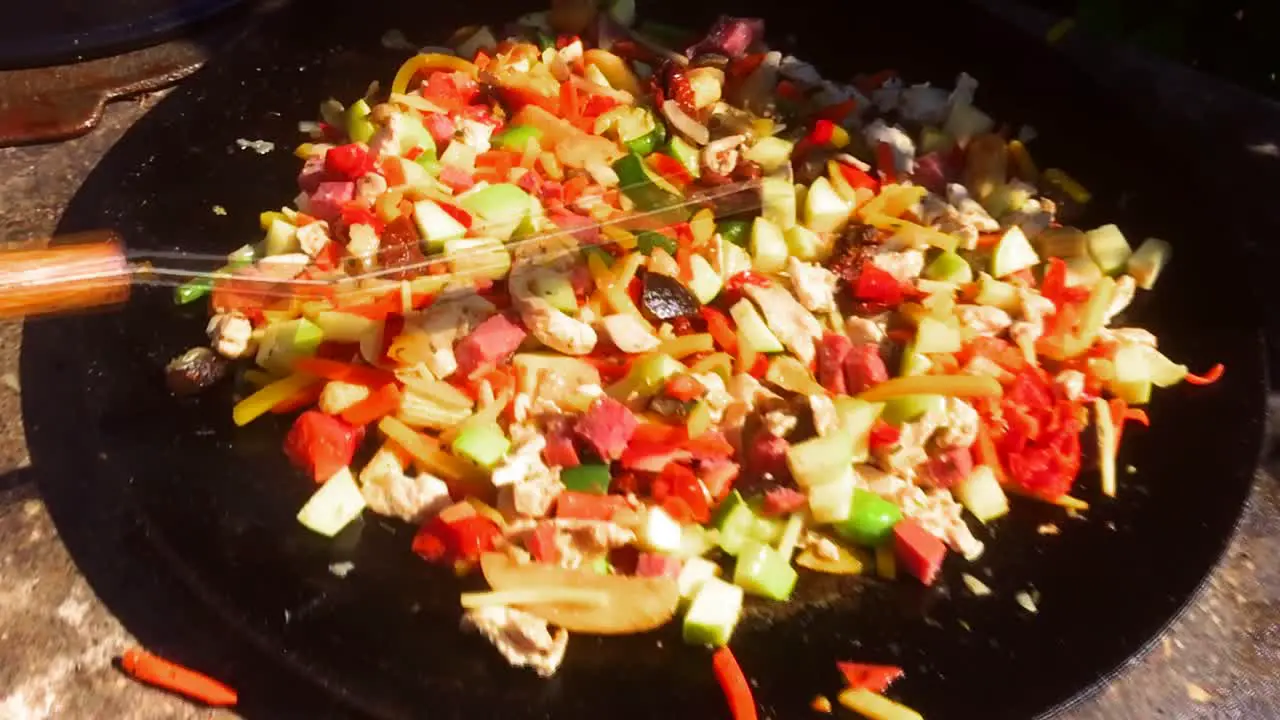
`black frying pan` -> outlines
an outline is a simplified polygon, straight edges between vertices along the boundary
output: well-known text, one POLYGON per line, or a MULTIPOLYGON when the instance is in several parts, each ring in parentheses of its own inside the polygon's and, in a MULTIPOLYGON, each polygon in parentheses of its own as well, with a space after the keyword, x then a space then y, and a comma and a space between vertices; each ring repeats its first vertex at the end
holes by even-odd
MULTIPOLYGON (((958 4, 858 6, 818 3, 737 3, 733 12, 767 16, 771 40, 814 61, 833 77, 894 66, 910 78, 950 84, 962 68, 980 78, 979 105, 1002 119, 1035 125, 1041 136, 1032 146, 1041 164, 1065 166, 1095 192, 1091 222, 1116 221, 1132 236, 1159 235, 1175 244, 1175 260, 1156 290, 1129 314, 1158 333, 1166 353, 1199 369, 1224 361, 1227 378, 1210 388, 1180 387, 1160 393, 1150 408, 1152 429, 1127 432, 1121 463, 1138 467, 1113 502, 1099 497, 1094 474, 1085 474, 1077 493, 1095 505, 1087 521, 1068 520, 1057 509, 1022 503, 995 527, 988 552, 974 568, 952 557, 943 583, 929 589, 903 583, 805 577, 790 605, 752 605, 732 642, 768 717, 802 717, 812 696, 839 689, 834 660, 895 663, 908 671, 892 692, 930 717, 1029 717, 1051 712, 1098 686, 1157 635, 1192 597, 1230 538, 1250 484, 1263 430, 1265 377, 1258 319, 1240 276, 1239 239, 1218 199, 1214 178, 1197 172, 1162 135, 1158 118, 1134 117, 1047 52, 958 4), (976 600, 959 589, 958 574, 966 570, 986 579, 996 595, 976 600), (1033 616, 1019 610, 1012 595, 1026 588, 1040 592, 1040 611, 1033 616), (1053 521, 1063 528, 1061 536, 1040 536, 1036 526, 1053 521)), ((166 293, 140 293, 121 314, 32 324, 24 345, 24 406, 36 467, 82 468, 92 476, 46 478, 54 518, 65 524, 87 513, 75 504, 110 493, 123 497, 143 524, 154 550, 238 633, 358 712, 381 717, 481 718, 718 717, 726 715, 704 651, 681 645, 677 629, 622 639, 574 638, 563 669, 550 681, 510 669, 484 641, 458 632, 457 581, 412 556, 405 531, 369 518, 331 543, 310 534, 292 519, 312 488, 282 457, 283 420, 233 428, 229 386, 190 402, 170 399, 160 371, 170 356, 204 339, 201 310, 173 308, 166 293), (345 559, 356 567, 345 579, 329 573, 329 564, 345 559)), ((477 9, 310 2, 272 18, 158 105, 105 157, 70 206, 59 233, 112 225, 139 247, 221 252, 257 237, 257 213, 293 197, 295 125, 328 96, 355 97, 375 77, 386 83, 401 58, 378 48, 379 35, 392 26, 439 40, 458 24, 503 20, 535 6, 477 9), (265 157, 233 149, 237 137, 275 141, 281 148, 265 157)), ((713 10, 660 2, 649 14, 697 27, 709 24, 713 10)))

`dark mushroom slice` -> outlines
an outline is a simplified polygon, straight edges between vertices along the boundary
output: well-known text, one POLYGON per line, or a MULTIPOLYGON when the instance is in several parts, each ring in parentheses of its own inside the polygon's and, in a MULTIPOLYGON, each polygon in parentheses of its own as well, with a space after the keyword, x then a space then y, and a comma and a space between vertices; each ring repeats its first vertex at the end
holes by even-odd
POLYGON ((669 321, 676 318, 696 315, 702 305, 689 289, 675 279, 659 273, 645 272, 642 281, 641 303, 643 312, 652 319, 658 321, 669 321))
POLYGON ((165 374, 166 385, 172 393, 182 396, 195 394, 219 382, 227 374, 228 362, 207 347, 195 347, 174 358, 166 367, 165 374))

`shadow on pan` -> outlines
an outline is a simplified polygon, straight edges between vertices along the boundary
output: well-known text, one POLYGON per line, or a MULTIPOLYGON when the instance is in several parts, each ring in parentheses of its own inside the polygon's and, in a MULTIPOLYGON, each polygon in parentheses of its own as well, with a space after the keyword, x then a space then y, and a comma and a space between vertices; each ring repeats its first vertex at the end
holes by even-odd
MULTIPOLYGON (((1114 220, 1134 236, 1162 236, 1175 244, 1175 259, 1156 292, 1130 314, 1158 333, 1165 351, 1199 370, 1224 361, 1228 377, 1214 387, 1169 389, 1153 402, 1151 431, 1128 433, 1122 462, 1139 469, 1115 501, 1101 501, 1093 474, 1085 474, 1078 493, 1095 505, 1087 521, 1067 519, 1050 507, 1025 504, 986 534, 992 542, 975 569, 952 557, 943 583, 931 588, 857 580, 836 584, 804 578, 792 604, 751 607, 733 642, 767 716, 800 715, 813 695, 838 689, 833 660, 895 663, 908 669, 894 693, 929 717, 1032 717, 1060 709, 1102 682, 1149 643, 1187 603, 1222 553, 1247 495, 1263 431, 1265 381, 1255 305, 1232 273, 1240 264, 1238 229, 1186 209, 1201 206, 1218 191, 1171 161, 1161 126, 1098 92, 1039 46, 954 3, 926 4, 914 11, 910 32, 890 8, 850 13, 833 3, 798 3, 790 13, 747 2, 734 11, 765 16, 772 42, 813 61, 832 78, 893 66, 909 78, 950 85, 961 69, 980 78, 979 104, 1000 119, 1033 125, 1042 137, 1031 146, 1042 164, 1066 167, 1099 198, 1086 224, 1114 220), (979 600, 951 590, 963 570, 983 576, 997 594, 979 600), (1012 598, 1020 589, 1040 592, 1040 613, 1021 613, 1012 598), (1060 537, 1040 536, 1034 529, 1046 521, 1062 526, 1060 537)), ((608 640, 576 636, 561 673, 546 682, 506 667, 494 651, 457 630, 459 582, 412 557, 404 530, 367 518, 331 543, 310 535, 292 519, 310 489, 278 451, 286 425, 274 417, 239 430, 230 424, 231 388, 179 403, 164 393, 160 369, 172 355, 204 340, 200 309, 175 309, 163 293, 139 293, 122 313, 31 324, 23 353, 24 413, 40 486, 73 555, 102 597, 145 642, 245 683, 250 717, 355 712, 378 717, 716 717, 725 713, 704 652, 681 646, 676 631, 608 640), (329 565, 348 560, 355 570, 339 579, 329 565), (329 692, 315 694, 299 677, 329 692)), ((59 231, 114 226, 136 247, 222 252, 258 237, 257 213, 292 198, 297 120, 311 119, 320 100, 360 96, 371 78, 387 82, 401 58, 379 48, 381 33, 397 27, 417 41, 439 40, 458 24, 501 21, 538 6, 505 4, 477 11, 309 3, 269 19, 155 107, 103 160, 71 204, 59 231), (235 138, 269 140, 280 148, 264 157, 236 149, 235 138)), ((714 12, 658 2, 641 8, 658 19, 705 27, 714 12)))

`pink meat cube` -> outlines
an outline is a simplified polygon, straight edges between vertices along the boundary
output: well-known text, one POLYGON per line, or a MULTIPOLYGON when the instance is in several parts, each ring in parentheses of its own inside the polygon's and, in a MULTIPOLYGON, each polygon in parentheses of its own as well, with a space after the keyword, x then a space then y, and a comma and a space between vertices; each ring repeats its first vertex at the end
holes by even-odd
POLYGON ((354 197, 354 183, 349 181, 341 182, 321 182, 310 196, 307 203, 308 214, 323 220, 331 220, 339 217, 344 205, 352 201, 354 197))
POLYGON ((819 383, 832 394, 849 394, 845 378, 844 366, 846 359, 853 351, 852 341, 846 335, 834 333, 826 333, 818 344, 817 349, 817 374, 819 383))
POLYGON ((297 181, 299 186, 303 192, 310 193, 314 192, 327 177, 325 169, 325 157, 323 154, 307 158, 298 176, 297 181))
POLYGON ((526 334, 523 328, 501 313, 490 317, 477 326, 473 331, 457 343, 454 350, 459 372, 465 378, 474 378, 505 363, 525 339, 526 334))
POLYGON ((929 459, 926 465, 924 476, 934 487, 946 489, 952 487, 967 478, 972 471, 974 466, 971 450, 967 448, 954 448, 945 451, 929 459))
POLYGON ((939 194, 945 194, 946 180, 946 167, 939 153, 933 152, 917 158, 912 178, 913 183, 926 187, 932 192, 939 194))
POLYGON ((642 552, 637 559, 635 574, 642 577, 666 577, 677 578, 681 572, 682 562, 677 558, 655 553, 642 552))
POLYGON ((854 347, 844 361, 845 380, 849 394, 856 394, 864 391, 888 379, 887 368, 877 345, 872 342, 854 347))
POLYGON ((638 421, 630 409, 612 398, 601 397, 594 402, 585 414, 581 416, 575 426, 575 433, 592 447, 600 458, 606 460, 615 460, 621 457, 638 425, 638 421))
POLYGON ((789 475, 786 463, 786 451, 789 445, 786 439, 775 436, 762 429, 758 429, 751 440, 747 458, 750 469, 757 474, 770 474, 777 479, 789 475))
POLYGON ((804 507, 807 503, 807 496, 795 489, 786 487, 779 487, 768 490, 764 495, 763 508, 764 514, 771 516, 778 516, 793 513, 804 507))

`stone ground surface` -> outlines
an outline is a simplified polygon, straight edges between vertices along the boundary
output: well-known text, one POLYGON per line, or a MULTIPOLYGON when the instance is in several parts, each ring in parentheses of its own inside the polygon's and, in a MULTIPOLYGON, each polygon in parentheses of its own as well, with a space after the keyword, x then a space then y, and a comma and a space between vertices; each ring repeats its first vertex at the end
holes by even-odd
MULTIPOLYGON (((112 658, 136 641, 99 599, 66 551, 31 479, 19 401, 18 364, 22 326, 0 323, 0 720, 87 719, 230 718, 233 713, 209 711, 132 682, 111 666, 112 658)), ((1272 677, 1280 663, 1280 569, 1270 561, 1280 555, 1280 485, 1272 473, 1260 471, 1242 525, 1223 565, 1215 572, 1198 600, 1145 657, 1136 661, 1103 692, 1063 715, 1072 720, 1171 718, 1280 718, 1280 694, 1272 677)), ((52 232, 62 208, 99 157, 161 94, 110 106, 100 127, 85 137, 57 145, 0 150, 0 242, 21 240, 52 232)), ((172 646, 210 644, 222 631, 209 619, 207 625, 171 625, 172 646)), ((133 593, 144 610, 150 601, 159 615, 165 594, 142 585, 133 593)), ((290 712, 275 711, 262 717, 288 717, 290 712)))

